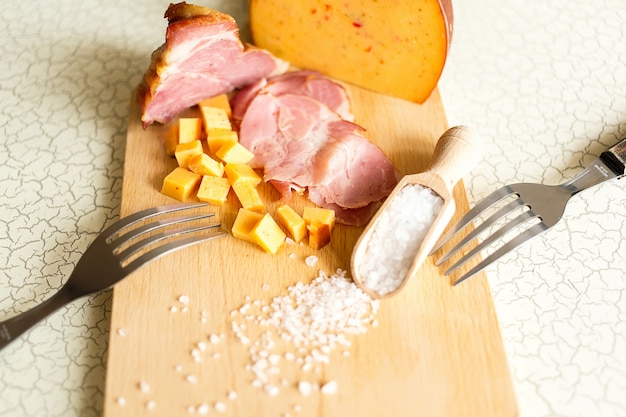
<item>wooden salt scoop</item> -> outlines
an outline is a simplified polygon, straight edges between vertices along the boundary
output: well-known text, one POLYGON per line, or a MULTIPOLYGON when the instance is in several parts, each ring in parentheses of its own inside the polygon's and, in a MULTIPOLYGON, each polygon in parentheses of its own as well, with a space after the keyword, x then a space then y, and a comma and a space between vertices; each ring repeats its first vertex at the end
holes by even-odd
POLYGON ((446 227, 455 211, 455 204, 452 194, 452 190, 457 182, 475 166, 482 154, 482 140, 476 131, 466 126, 457 126, 449 129, 441 136, 436 145, 431 162, 426 171, 416 174, 407 175, 402 178, 370 221, 356 243, 351 256, 351 267, 353 280, 361 289, 374 299, 391 297, 400 291, 417 271, 446 227), (371 236, 376 227, 381 215, 388 207, 393 199, 406 185, 420 185, 429 189, 442 198, 443 206, 431 224, 416 254, 407 274, 396 289, 386 294, 381 294, 366 286, 358 268, 368 254, 367 248, 371 236))

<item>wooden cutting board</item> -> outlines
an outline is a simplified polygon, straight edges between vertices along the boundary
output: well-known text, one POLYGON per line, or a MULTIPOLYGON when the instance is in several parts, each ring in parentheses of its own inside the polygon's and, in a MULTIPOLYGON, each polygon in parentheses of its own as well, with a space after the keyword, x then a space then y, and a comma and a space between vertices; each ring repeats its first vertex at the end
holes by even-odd
MULTIPOLYGON (((317 252, 305 246, 284 247, 277 255, 268 255, 256 246, 229 236, 182 250, 149 264, 114 288, 105 400, 105 416, 182 416, 202 413, 198 406, 205 403, 210 407, 209 415, 270 417, 351 416, 367 417, 452 416, 508 417, 518 413, 495 311, 486 277, 481 274, 454 288, 429 259, 401 294, 381 302, 376 318, 379 326, 370 326, 365 333, 349 336, 352 346, 330 352, 330 362, 315 371, 305 372, 296 366, 282 368, 280 392, 274 396, 252 385, 253 375, 245 366, 251 362, 247 351, 231 331, 231 312, 251 300, 267 300, 287 293, 287 287, 297 282, 308 282, 315 278, 320 269, 331 275, 337 268, 348 269, 352 248, 362 228, 336 226, 330 245, 317 252), (307 397, 296 388, 299 380, 322 384, 330 380, 338 382, 338 391, 330 395, 315 391, 307 397), (209 335, 220 335, 216 343, 209 342, 193 354, 198 342, 209 340, 209 335), (314 267, 307 266, 303 259, 312 254, 320 259, 314 267), (190 297, 187 306, 179 301, 181 294, 190 297), (215 411, 215 403, 222 403, 226 410, 215 411)), ((424 104, 418 105, 347 86, 356 120, 367 129, 367 137, 381 147, 401 173, 418 173, 428 165, 436 140, 448 128, 438 90, 424 104)), ((134 99, 130 108, 121 211, 122 217, 149 207, 176 202, 159 192, 163 178, 176 164, 165 155, 161 139, 166 128, 154 125, 143 131, 134 99)), ((222 208, 211 208, 222 221, 224 230, 229 231, 239 206, 233 198, 222 208)), ((458 207, 455 219, 468 208, 462 183, 454 191, 458 207)), ((279 196, 267 185, 260 190, 272 212, 279 196)), ((301 196, 290 202, 298 211, 307 203, 301 196)))

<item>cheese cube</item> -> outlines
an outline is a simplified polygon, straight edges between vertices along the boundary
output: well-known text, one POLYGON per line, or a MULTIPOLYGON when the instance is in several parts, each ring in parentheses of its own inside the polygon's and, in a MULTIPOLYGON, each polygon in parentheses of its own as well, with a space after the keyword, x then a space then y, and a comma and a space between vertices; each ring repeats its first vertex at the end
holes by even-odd
POLYGON ((258 244, 267 252, 274 254, 278 251, 285 241, 286 235, 275 221, 270 214, 265 214, 259 222, 254 226, 250 232, 250 235, 254 240, 258 244))
POLYGON ((256 243, 255 239, 252 237, 250 235, 251 230, 258 224, 263 217, 262 214, 241 208, 238 213, 231 229, 231 231, 234 237, 253 243, 256 243))
POLYGON ((188 169, 198 174, 203 175, 209 175, 217 177, 222 177, 224 173, 224 165, 220 162, 215 160, 206 154, 204 153, 190 156, 187 160, 188 165, 188 169))
POLYGON ((309 246, 318 250, 330 242, 331 234, 335 224, 335 212, 332 210, 315 207, 305 207, 302 216, 306 224, 309 235, 309 246))
POLYGON ((232 116, 232 112, 229 100, 227 94, 222 94, 203 100, 199 103, 199 107, 209 107, 220 108, 224 110, 229 118, 232 116))
POLYGON ((203 154, 203 147, 201 141, 196 140, 191 142, 185 143, 180 143, 176 146, 175 155, 176 158, 180 167, 187 168, 189 158, 194 155, 203 154))
POLYGON ((248 181, 243 181, 232 184, 233 189, 243 208, 254 211, 260 211, 264 209, 264 204, 260 196, 256 187, 252 182, 248 181))
POLYGON ((202 177, 184 168, 178 167, 164 178, 163 185, 161 191, 164 194, 183 202, 188 201, 200 183, 202 177))
POLYGON ((215 155, 218 150, 224 145, 231 142, 238 142, 238 137, 237 132, 227 129, 214 128, 207 131, 207 139, 209 150, 211 154, 215 155))
POLYGON ((164 142, 167 155, 173 157, 175 154, 176 147, 179 143, 179 129, 178 124, 172 124, 164 134, 164 142))
POLYGON ((307 228, 309 235, 309 239, 308 243, 310 248, 316 249, 320 249, 330 242, 331 238, 331 229, 328 224, 322 223, 317 220, 315 220, 308 224, 307 223, 307 228))
POLYGON ((200 187, 197 193, 197 196, 200 201, 219 206, 223 206, 227 199, 228 194, 231 187, 227 178, 219 177, 208 175, 204 175, 200 184, 200 187))
POLYGON ((186 143, 194 141, 203 139, 202 119, 198 118, 180 118, 178 124, 179 122, 179 143, 186 143))
POLYGON ((302 217, 307 225, 312 223, 316 221, 324 224, 328 225, 331 230, 333 229, 335 222, 335 211, 318 207, 312 207, 308 206, 304 208, 302 217))
POLYGON ((252 182, 255 187, 261 182, 261 177, 255 172, 253 168, 246 164, 226 164, 224 169, 225 173, 229 180, 232 185, 241 182, 252 182))
POLYGON ((244 146, 237 142, 228 142, 222 146, 216 151, 215 155, 219 158, 226 163, 241 164, 245 164, 249 162, 254 158, 254 154, 244 147, 244 146))
POLYGON ((289 232, 291 236, 295 242, 300 242, 306 235, 307 232, 305 220, 294 210, 289 206, 284 204, 277 207, 277 214, 278 218, 281 223, 289 232))
POLYGON ((224 129, 233 130, 227 113, 224 109, 204 106, 200 106, 200 110, 201 112, 205 130, 207 132, 211 129, 220 128, 224 129))

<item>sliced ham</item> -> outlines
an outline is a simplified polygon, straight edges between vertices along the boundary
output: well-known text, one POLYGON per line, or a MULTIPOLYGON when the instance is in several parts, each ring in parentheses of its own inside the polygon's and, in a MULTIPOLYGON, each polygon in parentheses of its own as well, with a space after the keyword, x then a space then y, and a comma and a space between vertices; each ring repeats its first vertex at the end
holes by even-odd
POLYGON ((343 118, 335 111, 320 100, 300 94, 293 94, 281 89, 279 95, 272 94, 266 88, 270 81, 248 100, 240 126, 240 142, 254 153, 253 167, 264 169, 264 180, 272 182, 285 199, 290 198, 292 189, 300 193, 306 189, 310 200, 319 206, 335 210, 338 222, 361 226, 366 223, 373 213, 376 203, 384 199, 398 182, 394 167, 381 150, 363 136, 363 128, 343 118))
POLYGON ((306 96, 321 102, 340 115, 344 120, 353 121, 354 117, 350 109, 350 104, 345 89, 339 84, 314 71, 294 71, 275 76, 268 80, 262 80, 246 87, 235 96, 231 103, 233 110, 233 118, 236 122, 240 122, 253 98, 262 93, 268 93, 274 96, 279 96, 285 94, 294 94, 306 96))
POLYGON ((150 66, 138 90, 138 98, 144 127, 154 122, 166 123, 183 110, 196 104, 202 100, 255 83, 265 78, 282 73, 288 68, 288 63, 272 56, 269 52, 241 43, 237 24, 231 16, 205 7, 186 4, 186 2, 170 5, 165 14, 168 21, 165 43, 153 52, 150 66))

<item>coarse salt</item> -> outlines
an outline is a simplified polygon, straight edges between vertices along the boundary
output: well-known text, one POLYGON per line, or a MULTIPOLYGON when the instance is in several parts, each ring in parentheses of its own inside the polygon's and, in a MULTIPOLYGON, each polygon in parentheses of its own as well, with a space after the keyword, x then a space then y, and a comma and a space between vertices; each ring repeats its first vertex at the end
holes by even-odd
POLYGON ((126 405, 126 401, 125 397, 118 397, 116 401, 119 406, 123 406, 122 407, 126 405))
POLYGON ((312 267, 316 265, 319 259, 318 257, 314 255, 311 255, 305 258, 305 264, 310 267, 312 267))
POLYGON ((334 394, 336 393, 338 389, 338 385, 336 381, 328 381, 321 387, 321 391, 323 394, 327 394, 329 395, 334 394))
POLYGON ((210 409, 210 406, 207 404, 205 403, 201 403, 197 408, 197 413, 201 415, 205 415, 209 413, 210 409))
POLYGON ((143 381, 139 381, 137 385, 140 391, 144 393, 146 393, 150 391, 150 386, 147 382, 143 381))
POLYGON ((328 364, 330 351, 339 346, 349 347, 351 343, 347 335, 365 332, 378 310, 378 301, 373 300, 355 285, 353 281, 345 276, 345 271, 339 270, 330 277, 320 271, 317 277, 307 284, 300 282, 288 288, 288 295, 277 297, 268 302, 260 303, 247 301, 238 311, 231 322, 231 329, 242 344, 249 346, 250 364, 245 368, 254 374, 253 386, 266 387, 266 393, 271 394, 272 390, 267 391, 267 384, 271 381, 274 386, 280 385, 280 375, 281 357, 287 362, 296 362, 304 372, 320 371, 319 365, 328 364), (272 350, 277 343, 273 339, 277 336, 294 347, 291 351, 280 354, 272 350), (247 334, 245 322, 254 324, 249 331, 256 332, 263 328, 268 328, 254 341, 247 334))
POLYGON ((415 184, 405 186, 391 200, 386 210, 382 212, 366 244, 365 255, 359 265, 359 270, 364 286, 377 293, 383 295, 391 293, 399 287, 405 278, 417 252, 432 223, 443 206, 443 199, 428 188, 415 184))

